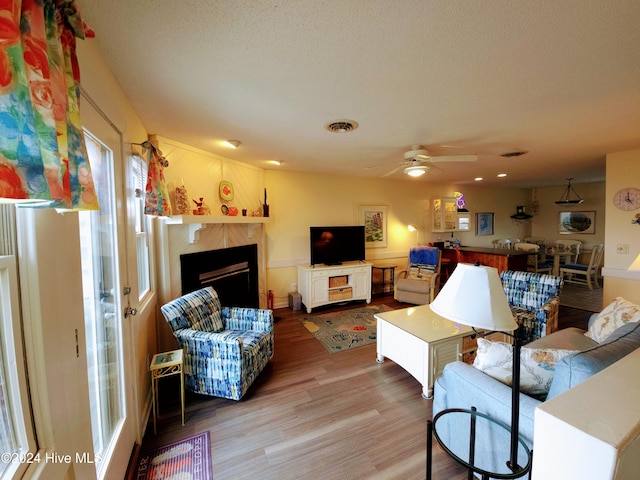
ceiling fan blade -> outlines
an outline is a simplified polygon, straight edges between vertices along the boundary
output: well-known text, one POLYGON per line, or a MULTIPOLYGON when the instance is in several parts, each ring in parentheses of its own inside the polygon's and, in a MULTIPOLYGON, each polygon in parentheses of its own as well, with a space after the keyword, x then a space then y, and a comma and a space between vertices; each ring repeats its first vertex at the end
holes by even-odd
POLYGON ((404 163, 395 168, 383 175, 382 174, 382 178, 392 175, 401 169, 406 167, 407 165, 404 163))
POLYGON ((478 157, 477 155, 449 155, 445 156, 439 156, 431 157, 426 161, 433 163, 458 162, 470 162, 477 161, 478 157))
POLYGON ((366 170, 377 168, 386 167, 392 165, 403 165, 407 163, 405 162, 393 162, 389 163, 376 165, 373 165, 364 167, 365 171, 366 170))

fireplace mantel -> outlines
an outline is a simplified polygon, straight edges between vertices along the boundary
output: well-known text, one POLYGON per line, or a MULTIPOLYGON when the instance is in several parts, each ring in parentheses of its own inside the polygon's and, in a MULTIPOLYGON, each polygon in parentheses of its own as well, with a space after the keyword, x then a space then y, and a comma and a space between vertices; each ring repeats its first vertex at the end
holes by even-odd
POLYGON ((248 228, 248 236, 251 238, 256 227, 269 221, 269 217, 237 216, 221 216, 185 215, 177 215, 175 216, 163 218, 164 222, 168 225, 188 225, 189 229, 189 243, 198 243, 200 230, 206 228, 208 224, 246 224, 248 228))

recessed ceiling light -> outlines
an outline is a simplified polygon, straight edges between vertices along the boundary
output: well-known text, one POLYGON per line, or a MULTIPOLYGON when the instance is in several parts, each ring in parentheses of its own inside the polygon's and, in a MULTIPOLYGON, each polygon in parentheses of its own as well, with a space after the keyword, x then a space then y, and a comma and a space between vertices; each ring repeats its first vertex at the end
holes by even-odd
POLYGON ((505 177, 508 175, 505 173, 501 173, 496 176, 498 177, 505 177))
POLYGON ((279 166, 283 164, 283 162, 276 160, 268 160, 264 162, 271 165, 279 166))
POLYGON ((241 143, 239 140, 226 140, 222 142, 222 145, 226 147, 235 149, 239 147, 241 143))
POLYGON ((483 179, 483 177, 477 177, 473 179, 476 181, 482 181, 483 179))

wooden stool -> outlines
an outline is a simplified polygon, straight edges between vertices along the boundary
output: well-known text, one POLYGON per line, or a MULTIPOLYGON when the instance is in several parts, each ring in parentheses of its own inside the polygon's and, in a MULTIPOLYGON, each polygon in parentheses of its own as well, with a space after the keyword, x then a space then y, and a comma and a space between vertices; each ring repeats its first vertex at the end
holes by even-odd
POLYGON ((441 270, 446 279, 448 279, 450 275, 451 260, 448 258, 441 258, 441 270))

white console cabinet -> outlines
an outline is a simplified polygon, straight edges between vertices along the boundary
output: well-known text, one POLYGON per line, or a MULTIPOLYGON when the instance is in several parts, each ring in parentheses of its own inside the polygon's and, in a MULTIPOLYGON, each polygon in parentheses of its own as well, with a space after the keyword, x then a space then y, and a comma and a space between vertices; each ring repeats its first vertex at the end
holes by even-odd
POLYGON ((371 272, 372 264, 364 262, 346 262, 340 265, 333 266, 319 265, 298 265, 298 286, 302 301, 306 307, 308 314, 314 307, 353 300, 365 300, 369 304, 371 300, 371 272))

